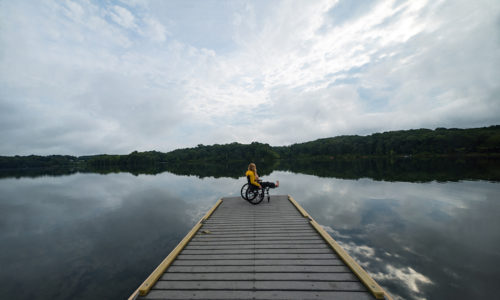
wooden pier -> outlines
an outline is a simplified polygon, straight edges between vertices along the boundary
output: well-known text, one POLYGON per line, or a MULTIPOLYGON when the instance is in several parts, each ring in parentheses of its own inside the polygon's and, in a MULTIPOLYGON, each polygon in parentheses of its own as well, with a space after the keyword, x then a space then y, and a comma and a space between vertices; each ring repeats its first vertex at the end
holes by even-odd
POLYGON ((260 205, 253 205, 239 197, 223 198, 201 219, 183 240, 132 295, 128 300, 137 299, 392 299, 300 206, 291 196, 271 196, 271 201, 264 200, 260 205))

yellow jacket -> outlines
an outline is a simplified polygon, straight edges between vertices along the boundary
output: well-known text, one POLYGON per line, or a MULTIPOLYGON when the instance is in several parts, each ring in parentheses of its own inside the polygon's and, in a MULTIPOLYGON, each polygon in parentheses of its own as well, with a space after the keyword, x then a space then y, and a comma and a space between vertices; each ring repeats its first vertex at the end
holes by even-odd
POLYGON ((256 181, 255 177, 255 173, 253 171, 249 170, 247 170, 245 176, 249 177, 250 178, 250 182, 251 184, 259 187, 260 189, 261 185, 256 181))

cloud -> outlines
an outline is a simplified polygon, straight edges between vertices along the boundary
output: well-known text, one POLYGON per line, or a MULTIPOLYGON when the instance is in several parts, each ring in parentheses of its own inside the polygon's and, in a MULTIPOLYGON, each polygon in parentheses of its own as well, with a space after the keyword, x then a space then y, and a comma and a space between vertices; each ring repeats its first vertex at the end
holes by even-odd
POLYGON ((168 32, 164 26, 158 21, 157 20, 152 18, 149 18, 144 20, 144 21, 146 25, 146 30, 144 33, 145 36, 149 36, 153 41, 161 42, 165 41, 168 34, 168 32))
POLYGON ((134 16, 130 11, 123 7, 115 5, 109 13, 110 16, 113 21, 122 26, 129 29, 137 27, 134 16))
POLYGON ((0 147, 0 154, 50 154, 54 151, 71 154, 90 154, 100 152, 127 153, 134 150, 167 150, 199 144, 260 141, 276 145, 286 144, 342 134, 367 134, 380 131, 421 127, 473 127, 500 123, 500 85, 496 79, 500 77, 500 62, 498 18, 500 7, 496 1, 375 1, 365 5, 348 1, 260 2, 205 2, 201 8, 182 2, 145 2, 125 1, 112 4, 83 1, 41 2, 34 5, 21 1, 3 3, 1 13, 0 94, 1 116, 0 139, 9 141, 0 147))
POLYGON ((397 268, 391 265, 386 265, 387 273, 385 274, 380 273, 371 275, 376 280, 392 281, 397 280, 403 282, 409 290, 417 294, 421 292, 419 286, 425 284, 432 284, 433 282, 427 277, 417 272, 410 267, 402 268, 397 268))

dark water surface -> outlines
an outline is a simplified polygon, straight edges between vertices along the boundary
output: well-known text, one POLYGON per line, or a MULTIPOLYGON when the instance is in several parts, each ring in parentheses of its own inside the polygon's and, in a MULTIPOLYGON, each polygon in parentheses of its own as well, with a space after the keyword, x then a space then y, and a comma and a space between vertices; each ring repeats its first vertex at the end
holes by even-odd
MULTIPOLYGON (((105 175, 79 173, 63 176, 4 178, 0 180, 0 296, 5 299, 123 299, 128 297, 184 236, 199 219, 220 197, 238 195, 241 185, 246 181, 242 178, 185 176, 164 172, 153 175, 133 175, 129 173, 114 173, 105 175)), ((269 171, 265 178, 271 180, 280 179, 281 187, 270 194, 290 194, 396 299, 495 299, 500 276, 500 185, 497 181, 467 180, 438 182, 380 181, 368 178, 346 179, 293 173, 289 171, 269 171)))

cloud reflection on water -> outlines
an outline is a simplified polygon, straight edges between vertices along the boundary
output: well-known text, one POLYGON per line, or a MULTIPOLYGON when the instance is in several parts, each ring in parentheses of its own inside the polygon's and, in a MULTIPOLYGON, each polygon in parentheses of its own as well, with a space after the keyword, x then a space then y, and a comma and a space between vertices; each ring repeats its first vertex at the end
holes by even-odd
POLYGON ((20 299, 36 298, 41 299, 89 299, 95 297, 111 299, 126 297, 176 245, 193 224, 199 209, 198 205, 181 197, 175 192, 183 189, 176 176, 143 176, 135 177, 129 174, 115 174, 108 176, 89 174, 79 174, 74 176, 1 181, 0 210, 2 214, 2 232, 0 236, 0 259, 2 263, 1 279, 3 283, 2 294, 20 299), (119 282, 118 287, 109 289, 103 282, 119 282))
POLYGON ((347 180, 277 172, 271 174, 283 180, 283 186, 327 231, 397 299, 446 299, 481 298, 493 296, 492 278, 500 279, 493 265, 500 263, 497 251, 500 247, 499 221, 500 205, 497 201, 500 187, 497 183, 477 181, 415 183, 375 181, 370 179, 347 180))

